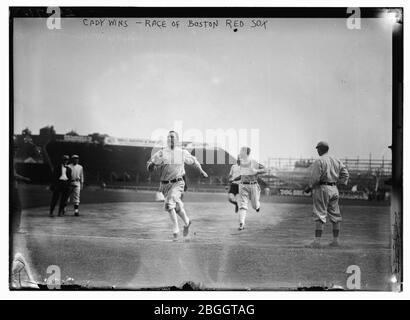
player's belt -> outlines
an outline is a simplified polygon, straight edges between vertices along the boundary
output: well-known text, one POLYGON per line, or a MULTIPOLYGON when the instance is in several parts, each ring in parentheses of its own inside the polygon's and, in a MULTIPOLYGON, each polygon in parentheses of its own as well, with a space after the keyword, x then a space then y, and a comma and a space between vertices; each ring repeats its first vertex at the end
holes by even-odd
POLYGON ((183 181, 183 178, 175 178, 177 179, 169 180, 161 180, 161 183, 166 184, 171 183, 175 183, 181 181, 183 181))
POLYGON ((256 184, 259 182, 255 181, 251 181, 247 182, 240 182, 243 184, 256 184))
POLYGON ((336 184, 336 182, 320 182, 320 185, 322 185, 335 186, 336 184))

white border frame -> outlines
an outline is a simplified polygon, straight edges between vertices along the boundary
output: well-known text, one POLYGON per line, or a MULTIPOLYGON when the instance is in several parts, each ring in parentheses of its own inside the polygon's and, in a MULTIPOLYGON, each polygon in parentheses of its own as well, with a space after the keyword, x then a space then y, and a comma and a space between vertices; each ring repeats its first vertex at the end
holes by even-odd
MULTIPOLYGON (((3 173, 0 193, 1 197, 0 224, 1 228, 0 237, 0 299, 81 299, 106 299, 173 300, 221 300, 225 299, 238 300, 281 300, 288 299, 303 300, 310 299, 329 300, 340 299, 344 300, 353 299, 410 299, 409 278, 409 246, 404 242, 403 260, 404 288, 403 293, 389 292, 283 292, 279 291, 251 292, 236 291, 198 292, 120 291, 89 291, 76 292, 64 291, 9 291, 8 272, 9 239, 8 224, 9 198, 9 181, 3 173)), ((0 30, 1 45, 0 66, 1 74, 0 91, 1 106, 0 127, 1 150, 8 150, 9 139, 9 6, 104 6, 181 7, 185 6, 192 7, 202 6, 213 7, 368 7, 403 7, 405 13, 410 7, 407 1, 367 1, 361 0, 351 1, 343 1, 335 0, 330 2, 325 0, 305 1, 287 1, 281 0, 273 2, 265 0, 245 1, 211 0, 207 1, 189 0, 170 1, 146 0, 89 1, 71 0, 49 1, 9 0, 2 2, 0 6, 0 15, 2 24, 0 30)), ((404 164, 408 163, 409 119, 409 113, 404 111, 404 164)), ((405 59, 404 69, 404 106, 409 101, 408 66, 405 59)), ((408 171, 404 167, 403 214, 409 203, 409 198, 404 196, 406 194, 409 178, 408 171)), ((2 172, 9 171, 9 155, 0 158, 0 166, 2 172)), ((409 39, 409 33, 404 31, 404 57, 408 57, 409 39)), ((410 219, 403 217, 404 241, 410 227, 410 219)))

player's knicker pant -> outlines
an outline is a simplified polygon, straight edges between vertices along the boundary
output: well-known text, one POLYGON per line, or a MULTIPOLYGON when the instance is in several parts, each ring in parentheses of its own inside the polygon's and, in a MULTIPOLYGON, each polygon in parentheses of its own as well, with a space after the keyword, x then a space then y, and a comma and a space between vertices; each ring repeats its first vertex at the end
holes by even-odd
POLYGON ((252 184, 245 184, 241 183, 239 186, 239 214, 238 219, 239 217, 239 223, 244 226, 245 224, 246 213, 248 208, 248 203, 250 199, 251 205, 256 211, 260 206, 260 187, 258 183, 252 184))
POLYGON ((321 221, 326 224, 326 219, 328 215, 331 222, 336 223, 342 221, 342 219, 338 202, 339 200, 339 192, 336 186, 321 185, 314 188, 312 193, 313 199, 313 213, 315 221, 321 221))
POLYGON ((239 184, 239 209, 248 210, 248 203, 250 199, 252 207, 252 208, 256 210, 260 207, 260 194, 261 190, 259 185, 258 183, 252 184, 241 184, 243 183, 239 184))
POLYGON ((174 183, 161 184, 160 186, 160 190, 163 194, 165 199, 164 203, 165 207, 165 210, 168 211, 172 209, 174 209, 178 212, 182 207, 183 209, 183 203, 181 199, 181 197, 184 191, 184 187, 185 185, 184 181, 178 181, 174 183))
POLYGON ((81 182, 77 181, 76 182, 72 182, 70 188, 71 188, 70 192, 71 200, 75 206, 80 204, 80 196, 81 186, 81 182))

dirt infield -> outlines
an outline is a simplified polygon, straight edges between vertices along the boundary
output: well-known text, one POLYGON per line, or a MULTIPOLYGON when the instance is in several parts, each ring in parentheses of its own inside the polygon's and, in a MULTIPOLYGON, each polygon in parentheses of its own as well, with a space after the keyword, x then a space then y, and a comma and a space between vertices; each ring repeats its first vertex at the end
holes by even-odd
MULTIPOLYGON (((344 220, 341 237, 342 245, 338 249, 325 246, 331 239, 331 226, 325 229, 322 249, 312 249, 304 247, 312 240, 313 230, 310 204, 276 203, 262 199, 263 206, 260 214, 250 210, 247 220, 247 228, 243 231, 237 231, 237 217, 231 205, 225 201, 226 194, 185 194, 186 208, 193 221, 190 236, 176 242, 172 242, 169 216, 162 210, 162 203, 152 202, 153 196, 151 192, 134 193, 135 202, 115 202, 82 204, 80 217, 74 217, 71 210, 65 217, 48 218, 47 207, 25 209, 23 215, 23 226, 27 233, 14 236, 15 250, 24 253, 30 262, 37 281, 45 283, 48 265, 60 266, 62 279, 73 278, 73 283, 90 288, 110 288, 139 289, 181 286, 190 280, 204 289, 243 289, 262 290, 293 289, 316 286, 331 288, 335 286, 346 289, 347 269, 350 265, 358 265, 361 271, 361 290, 390 290, 390 227, 389 206, 342 206, 344 220)), ((127 197, 134 195, 127 192, 127 197)))

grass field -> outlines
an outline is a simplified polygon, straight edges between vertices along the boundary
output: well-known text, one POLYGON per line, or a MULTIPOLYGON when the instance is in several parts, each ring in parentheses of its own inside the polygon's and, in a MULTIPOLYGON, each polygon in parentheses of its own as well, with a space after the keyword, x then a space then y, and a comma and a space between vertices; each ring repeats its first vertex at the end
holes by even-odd
POLYGON ((190 236, 173 243, 168 214, 163 211, 162 203, 153 202, 154 194, 150 192, 89 190, 84 192, 80 218, 72 216, 72 207, 65 217, 48 218, 47 205, 50 194, 41 187, 25 187, 20 190, 24 207, 22 224, 27 233, 15 235, 13 249, 23 253, 29 261, 37 281, 44 283, 49 265, 60 266, 62 279, 73 278, 73 283, 90 288, 146 289, 173 286, 181 287, 185 282, 192 281, 203 289, 240 289, 263 290, 293 289, 315 287, 331 288, 335 286, 346 289, 348 266, 355 265, 361 269, 361 290, 390 290, 390 220, 389 205, 372 206, 366 203, 352 201, 342 202, 341 208, 344 219, 341 234, 341 248, 331 248, 326 245, 331 239, 331 226, 327 225, 323 238, 323 247, 319 249, 305 248, 311 241, 314 233, 312 220, 310 199, 296 199, 286 203, 271 197, 262 197, 262 210, 258 213, 252 211, 248 213, 246 230, 237 231, 237 216, 223 194, 187 193, 184 198, 187 211, 193 221, 190 236))

